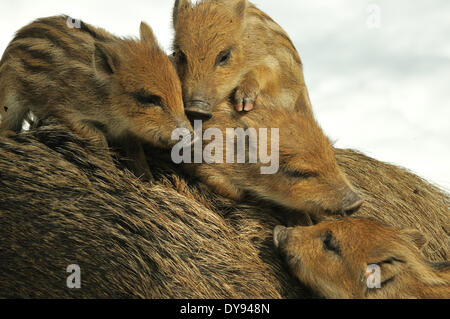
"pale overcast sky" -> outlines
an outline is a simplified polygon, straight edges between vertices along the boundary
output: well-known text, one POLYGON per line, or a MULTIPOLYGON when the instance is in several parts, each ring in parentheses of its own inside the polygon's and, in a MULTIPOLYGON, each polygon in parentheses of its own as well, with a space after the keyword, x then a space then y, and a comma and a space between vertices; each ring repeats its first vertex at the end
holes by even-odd
MULTIPOLYGON (((337 146, 358 149, 375 158, 403 166, 450 191, 450 124, 450 1, 444 0, 339 0, 296 1, 290 0, 254 0, 256 4, 283 26, 293 40, 304 62, 306 79, 317 118, 328 136, 335 141, 337 146)), ((102 27, 118 35, 137 35, 140 21, 145 20, 152 26, 162 45, 168 49, 172 38, 171 17, 173 0, 130 0, 126 1, 98 0, 44 0, 40 1, 22 0, 8 1, 2 0, 0 4, 0 52, 3 52, 15 31, 36 18, 64 13, 102 27)))

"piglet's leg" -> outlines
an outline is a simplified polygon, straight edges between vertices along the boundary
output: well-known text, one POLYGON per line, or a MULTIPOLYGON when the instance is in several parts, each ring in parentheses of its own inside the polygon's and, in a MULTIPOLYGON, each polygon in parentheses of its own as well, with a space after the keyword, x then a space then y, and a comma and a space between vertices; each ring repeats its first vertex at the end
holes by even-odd
POLYGON ((235 97, 236 111, 241 112, 245 111, 246 112, 252 111, 254 108, 256 99, 259 94, 260 90, 260 86, 255 72, 251 72, 246 75, 244 79, 236 90, 235 97))
POLYGON ((265 65, 261 65, 254 68, 248 73, 245 76, 243 80, 237 88, 235 95, 235 107, 237 112, 247 112, 251 111, 255 108, 255 104, 259 95, 263 93, 273 97, 279 92, 280 84, 280 75, 277 69, 265 65))

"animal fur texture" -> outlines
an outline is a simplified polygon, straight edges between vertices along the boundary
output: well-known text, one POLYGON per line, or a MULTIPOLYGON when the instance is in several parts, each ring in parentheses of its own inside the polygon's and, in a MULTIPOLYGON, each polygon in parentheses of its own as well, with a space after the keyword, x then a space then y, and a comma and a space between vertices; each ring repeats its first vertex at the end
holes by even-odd
POLYGON ((144 157, 141 144, 146 142, 163 147, 169 147, 175 143, 171 139, 172 131, 179 127, 193 131, 184 113, 180 81, 170 60, 159 46, 150 27, 144 23, 141 24, 141 40, 118 38, 101 29, 93 27, 80 20, 78 28, 70 25, 66 16, 57 16, 37 20, 18 31, 4 53, 0 65, 0 110, 2 119, 0 129, 5 135, 7 131, 20 132, 30 110, 41 121, 53 116, 82 137, 90 138, 96 143, 105 147, 119 147, 131 160, 131 167, 138 176, 143 175, 150 178, 150 172, 144 157))
POLYGON ((450 299, 450 262, 442 263, 431 263, 424 260, 420 250, 427 240, 419 230, 404 229, 400 230, 369 219, 348 218, 343 220, 321 223, 315 226, 288 228, 280 226, 276 227, 274 233, 274 243, 285 258, 292 272, 303 282, 308 284, 317 292, 326 298, 377 299, 398 299, 402 298, 437 299, 450 299))
MULTIPOLYGON (((96 149, 63 127, 55 126, 44 126, 34 131, 9 138, 0 138, 0 297, 33 297, 94 298, 111 297, 162 298, 308 298, 316 296, 302 285, 290 272, 274 247, 272 240, 274 226, 286 223, 286 209, 256 200, 236 201, 212 193, 209 189, 180 173, 178 169, 164 161, 151 163, 157 181, 153 184, 144 184, 131 175, 119 170, 106 159, 108 155, 101 149, 96 149), (82 290, 68 290, 65 284, 67 265, 80 263, 82 274, 82 290)), ((449 236, 444 229, 448 223, 448 194, 405 170, 375 160, 350 150, 336 150, 337 161, 359 192, 364 194, 367 203, 358 214, 388 221, 391 226, 419 229, 430 241, 423 253, 426 258, 435 262, 447 261, 449 250, 449 236), (411 187, 412 195, 402 183, 402 179, 411 187)))
POLYGON ((0 138, 0 297, 15 298, 281 298, 283 289, 275 284, 281 270, 274 272, 261 258, 257 249, 235 229, 229 226, 224 218, 194 200, 195 195, 183 193, 163 182, 156 184, 143 184, 132 175, 119 170, 107 160, 108 154, 90 146, 86 141, 59 127, 42 127, 37 131, 9 138, 0 138), (81 267, 81 289, 68 289, 66 267, 75 263, 81 267))
MULTIPOLYGON (((321 129, 311 112, 300 105, 293 111, 278 108, 267 99, 262 107, 257 110, 243 114, 237 113, 228 102, 217 106, 211 119, 203 124, 203 135, 212 130, 221 134, 210 138, 216 143, 214 153, 220 156, 219 161, 213 160, 212 164, 204 159, 201 164, 185 164, 185 170, 194 177, 199 179, 221 195, 237 200, 242 200, 249 195, 274 202, 300 214, 308 214, 318 219, 328 216, 346 216, 354 213, 362 206, 362 201, 338 166, 334 154, 332 145, 321 129), (228 134, 229 128, 247 130, 253 130, 257 145, 250 146, 252 138, 246 140, 247 145, 245 149, 240 149, 238 140, 228 134), (273 155, 277 152, 279 158, 273 158, 272 162, 278 161, 279 167, 269 174, 263 174, 261 168, 270 165, 262 162, 261 150, 273 155), (245 163, 238 162, 236 155, 240 151, 245 157, 245 163), (254 164, 250 162, 252 153, 258 157, 254 164), (268 133, 267 137, 260 132, 265 129, 268 133), (270 134, 276 134, 273 129, 278 130, 278 138, 270 134), (234 159, 227 158, 230 153, 234 154, 234 159)), ((204 150, 210 146, 210 141, 203 141, 204 150)))
POLYGON ((237 112, 250 111, 262 103, 257 99, 261 96, 269 96, 277 100, 281 107, 292 110, 300 103, 305 107, 311 107, 303 75, 302 63, 296 49, 286 32, 266 14, 247 0, 206 0, 193 4, 188 0, 176 0, 173 11, 173 20, 175 32, 174 47, 174 57, 183 87, 183 94, 187 112, 192 115, 211 117, 217 105, 228 99, 231 94, 237 112))

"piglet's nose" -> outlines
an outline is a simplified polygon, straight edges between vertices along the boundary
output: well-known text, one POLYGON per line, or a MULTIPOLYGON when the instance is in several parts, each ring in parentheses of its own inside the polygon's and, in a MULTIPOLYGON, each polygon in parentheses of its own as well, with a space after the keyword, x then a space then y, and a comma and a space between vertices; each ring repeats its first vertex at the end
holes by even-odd
POLYGON ((213 117, 212 110, 211 104, 201 99, 194 99, 189 101, 186 103, 185 111, 187 116, 192 119, 207 120, 208 120, 213 117))
POLYGON ((362 206, 364 202, 355 192, 351 191, 350 191, 345 198, 343 202, 343 212, 345 216, 350 216, 356 213, 362 206))

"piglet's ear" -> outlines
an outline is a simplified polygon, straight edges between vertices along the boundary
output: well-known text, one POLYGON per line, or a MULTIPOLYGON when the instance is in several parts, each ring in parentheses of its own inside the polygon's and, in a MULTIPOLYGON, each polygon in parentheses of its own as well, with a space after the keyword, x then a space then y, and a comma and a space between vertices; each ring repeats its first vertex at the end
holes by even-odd
POLYGON ((94 67, 97 74, 98 75, 103 78, 107 78, 117 72, 117 70, 120 66, 120 62, 119 58, 117 54, 113 48, 105 44, 97 42, 99 43, 95 43, 94 60, 94 67))
POLYGON ((175 3, 173 11, 173 25, 176 26, 178 21, 178 18, 179 14, 188 9, 192 8, 192 3, 189 1, 191 0, 176 0, 175 3))
POLYGON ((240 0, 238 1, 237 1, 234 8, 237 15, 243 19, 245 15, 248 4, 248 1, 246 0, 240 0))
POLYGON ((237 14, 243 19, 247 8, 249 4, 248 0, 215 0, 216 2, 224 5, 231 9, 234 9, 237 14))
POLYGON ((141 41, 150 44, 157 44, 157 40, 154 34, 152 29, 149 25, 144 22, 141 22, 140 29, 140 35, 141 41))

